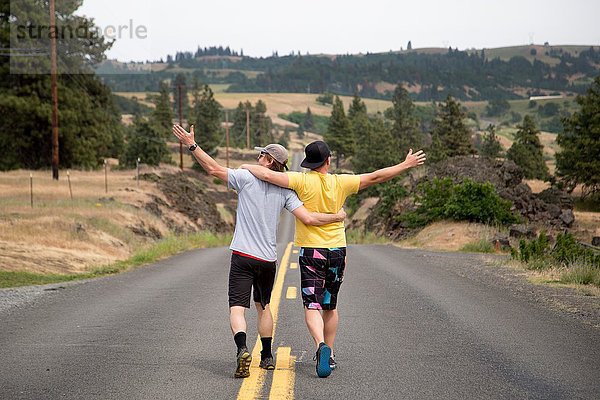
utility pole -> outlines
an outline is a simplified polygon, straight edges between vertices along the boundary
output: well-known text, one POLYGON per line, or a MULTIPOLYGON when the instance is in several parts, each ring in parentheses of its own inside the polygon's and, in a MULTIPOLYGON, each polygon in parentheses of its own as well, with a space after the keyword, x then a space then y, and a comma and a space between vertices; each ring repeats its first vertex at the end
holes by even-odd
POLYGON ((226 109, 225 113, 226 127, 226 165, 228 169, 229 167, 229 149, 230 145, 229 126, 228 116, 228 112, 226 109))
POLYGON ((250 128, 249 115, 249 111, 246 107, 246 134, 247 144, 247 148, 250 149, 250 128))
MULTIPOLYGON (((181 84, 178 84, 178 89, 179 105, 178 110, 179 108, 179 123, 181 127, 183 125, 182 118, 182 97, 181 84)), ((183 172, 183 145, 181 141, 180 142, 180 168, 183 172)))
POLYGON ((59 142, 58 119, 58 101, 57 78, 57 40, 58 30, 56 26, 55 9, 55 0, 50 0, 50 32, 51 54, 51 85, 52 107, 51 126, 52 124, 52 173, 53 179, 58 180, 59 178, 59 142))

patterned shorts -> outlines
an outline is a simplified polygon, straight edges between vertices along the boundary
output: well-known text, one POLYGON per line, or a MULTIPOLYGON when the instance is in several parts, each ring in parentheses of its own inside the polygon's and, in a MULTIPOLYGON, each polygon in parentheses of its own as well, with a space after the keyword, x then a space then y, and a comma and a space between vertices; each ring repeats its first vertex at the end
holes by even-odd
POLYGON ((324 310, 332 310, 336 309, 337 297, 343 278, 346 261, 346 248, 307 248, 303 247, 300 251, 299 263, 301 274, 301 281, 302 295, 304 306, 309 309, 324 310))

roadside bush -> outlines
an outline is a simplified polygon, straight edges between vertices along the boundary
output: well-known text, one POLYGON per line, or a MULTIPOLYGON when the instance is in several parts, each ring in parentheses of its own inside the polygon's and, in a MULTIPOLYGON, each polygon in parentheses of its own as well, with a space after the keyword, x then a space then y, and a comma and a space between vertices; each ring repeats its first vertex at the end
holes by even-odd
POLYGON ((520 240, 518 250, 514 249, 512 250, 511 254, 513 258, 525 263, 528 263, 532 261, 543 261, 548 255, 550 250, 549 246, 550 242, 548 237, 545 232, 541 232, 539 236, 533 239, 529 242, 523 239, 520 240))
POLYGON ((511 205, 510 201, 502 199, 495 191, 494 186, 490 183, 478 183, 468 179, 459 184, 454 184, 451 178, 437 179, 420 185, 417 190, 424 194, 416 200, 419 206, 415 211, 398 216, 397 219, 409 227, 419 227, 435 220, 446 219, 504 225, 517 222, 518 218, 510 212, 511 205))
POLYGON ((557 236, 555 245, 551 248, 549 239, 544 231, 538 237, 529 241, 521 240, 518 249, 513 249, 511 253, 512 258, 525 263, 528 269, 539 270, 554 267, 561 267, 567 269, 561 276, 561 281, 566 282, 600 285, 600 255, 591 250, 579 245, 571 233, 562 233, 557 236))

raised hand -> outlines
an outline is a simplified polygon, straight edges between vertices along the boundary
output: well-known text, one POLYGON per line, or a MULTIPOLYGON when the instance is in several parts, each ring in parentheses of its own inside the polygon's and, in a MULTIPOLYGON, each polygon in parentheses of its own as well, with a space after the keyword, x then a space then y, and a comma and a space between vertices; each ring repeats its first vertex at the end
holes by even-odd
POLYGON ((405 164, 406 165, 410 168, 422 165, 426 160, 426 154, 421 150, 420 150, 413 154, 413 150, 411 148, 408 153, 404 162, 405 164))
POLYGON ((194 127, 193 124, 190 128, 191 132, 187 132, 184 128, 179 125, 174 125, 172 131, 175 136, 185 145, 189 147, 195 143, 195 138, 194 127))

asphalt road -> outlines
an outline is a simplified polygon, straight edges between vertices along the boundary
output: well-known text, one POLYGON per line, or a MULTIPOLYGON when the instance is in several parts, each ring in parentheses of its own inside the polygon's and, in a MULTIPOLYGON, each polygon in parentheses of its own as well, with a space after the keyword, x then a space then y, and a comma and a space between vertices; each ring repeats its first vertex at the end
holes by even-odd
MULTIPOLYGON (((287 287, 299 287, 299 271, 287 268, 273 348, 289 347, 295 362, 292 367, 291 391, 297 399, 381 399, 465 399, 469 398, 596 399, 600 396, 600 330, 531 304, 505 290, 479 282, 464 274, 464 265, 478 262, 478 256, 405 250, 389 246, 349 246, 347 272, 339 299, 341 320, 336 350, 339 367, 328 379, 316 378, 313 359, 314 349, 304 324, 300 298, 286 299, 287 287)), ((80 283, 49 291, 24 306, 0 312, 0 399, 236 399, 242 382, 233 378, 235 348, 228 326, 226 293, 229 253, 226 248, 195 250, 128 273, 80 283)), ((286 242, 291 239, 291 218, 286 217, 281 227, 279 255, 284 253, 286 242)), ((273 382, 271 371, 258 389, 260 398, 268 398, 273 382)), ((256 339, 255 311, 251 309, 249 315, 249 345, 256 339)), ((290 262, 297 262, 297 254, 291 254, 290 262)))
MULTIPOLYGON (((481 256, 408 250, 387 246, 349 246, 346 276, 339 297, 340 326, 335 351, 339 368, 327 379, 316 378, 313 356, 315 349, 304 323, 299 286, 299 271, 287 263, 277 268, 283 279, 276 297, 280 298, 274 345, 282 361, 288 350, 292 360, 254 382, 254 396, 247 395, 250 380, 234 379, 235 347, 228 324, 227 281, 230 254, 227 248, 203 249, 189 252, 120 275, 73 284, 54 285, 18 307, 0 308, 0 400, 25 399, 196 399, 277 398, 276 393, 304 399, 600 399, 600 329, 542 307, 534 301, 484 279, 476 279, 482 264, 481 256)), ((280 226, 278 252, 280 261, 293 235, 292 217, 285 212, 280 226)), ((256 339, 256 314, 253 308, 248 313, 248 343, 251 347, 256 339)), ((297 263, 298 254, 290 252, 289 263, 297 263)))

